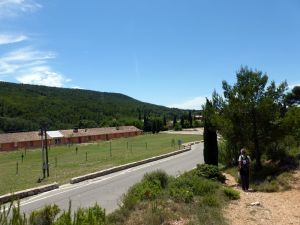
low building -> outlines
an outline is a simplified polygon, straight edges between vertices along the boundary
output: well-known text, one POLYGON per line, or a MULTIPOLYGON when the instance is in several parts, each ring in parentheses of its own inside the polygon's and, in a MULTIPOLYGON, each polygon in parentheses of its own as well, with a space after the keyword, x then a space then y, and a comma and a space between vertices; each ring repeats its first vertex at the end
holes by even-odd
MULTIPOLYGON (((133 126, 121 126, 119 127, 93 128, 79 129, 70 130, 48 131, 47 132, 48 145, 50 146, 63 144, 84 143, 96 141, 101 140, 107 140, 119 138, 124 137, 130 137, 139 135, 143 133, 142 131, 137 128, 133 126)), ((31 132, 10 133, 0 134, 0 151, 10 151, 19 149, 23 149, 40 148, 42 145, 42 138, 39 131, 31 132)))

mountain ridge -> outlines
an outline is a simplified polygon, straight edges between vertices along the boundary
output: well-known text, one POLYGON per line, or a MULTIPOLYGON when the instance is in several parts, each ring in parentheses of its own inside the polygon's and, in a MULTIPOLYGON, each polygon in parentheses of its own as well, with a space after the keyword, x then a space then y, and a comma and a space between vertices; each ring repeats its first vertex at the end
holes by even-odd
POLYGON ((133 125, 141 128, 143 115, 157 117, 165 116, 167 119, 172 120, 174 115, 180 116, 188 111, 184 110, 143 102, 121 93, 103 92, 90 90, 52 87, 39 85, 23 84, 19 84, 0 81, 0 132, 13 132, 37 130, 41 126, 46 124, 49 129, 68 129, 76 127, 80 128, 89 127, 117 126, 122 125, 133 125))

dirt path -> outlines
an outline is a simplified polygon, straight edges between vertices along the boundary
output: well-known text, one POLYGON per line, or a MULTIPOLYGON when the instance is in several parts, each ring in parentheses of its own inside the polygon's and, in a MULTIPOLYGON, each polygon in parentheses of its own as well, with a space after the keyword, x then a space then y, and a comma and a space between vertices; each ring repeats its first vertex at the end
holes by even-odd
POLYGON ((236 182, 232 176, 228 174, 224 174, 227 177, 226 184, 233 187, 239 191, 241 196, 240 200, 232 201, 229 205, 225 210, 225 215, 230 225, 289 225, 291 224, 296 225, 300 225, 300 172, 299 170, 294 173, 295 178, 296 177, 295 181, 292 185, 292 189, 288 191, 272 193, 254 192, 244 192, 238 188, 236 182))

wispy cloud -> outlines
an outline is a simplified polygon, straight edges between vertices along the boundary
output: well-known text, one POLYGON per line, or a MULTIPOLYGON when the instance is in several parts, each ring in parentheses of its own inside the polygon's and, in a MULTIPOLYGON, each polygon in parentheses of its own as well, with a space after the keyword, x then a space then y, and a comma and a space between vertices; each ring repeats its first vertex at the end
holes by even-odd
POLYGON ((198 110, 202 108, 202 105, 204 105, 206 101, 206 97, 200 96, 194 98, 183 102, 170 105, 168 107, 174 108, 187 109, 196 109, 198 110))
POLYGON ((0 3, 0 18, 5 18, 16 17, 22 14, 29 12, 33 12, 37 10, 42 7, 41 5, 37 3, 33 0, 1 0, 0 3))
POLYGON ((4 34, 0 34, 0 45, 9 44, 16 43, 24 41, 28 39, 28 37, 24 35, 18 35, 4 34))
POLYGON ((0 76, 12 76, 18 81, 22 83, 43 85, 61 87, 67 85, 65 84, 72 80, 66 78, 61 74, 54 71, 49 64, 49 60, 56 58, 56 54, 52 52, 41 51, 37 50, 32 47, 26 47, 7 53, 0 58, 0 76))

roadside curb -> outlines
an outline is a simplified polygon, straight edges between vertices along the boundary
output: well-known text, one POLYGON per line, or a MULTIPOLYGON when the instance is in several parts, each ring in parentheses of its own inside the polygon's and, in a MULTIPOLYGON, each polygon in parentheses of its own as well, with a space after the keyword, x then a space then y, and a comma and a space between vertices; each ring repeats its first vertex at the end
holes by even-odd
POLYGON ((153 157, 143 160, 118 166, 103 170, 92 173, 77 177, 71 178, 70 183, 73 184, 81 182, 87 180, 92 179, 106 175, 116 172, 126 169, 127 169, 158 160, 172 156, 192 150, 191 149, 191 145, 197 144, 201 142, 189 142, 191 143, 187 143, 183 144, 184 148, 184 149, 165 154, 158 156, 153 157))
POLYGON ((35 195, 52 190, 59 188, 59 187, 58 183, 53 183, 51 184, 45 185, 33 188, 20 191, 13 193, 11 193, 0 196, 0 204, 3 204, 12 201, 35 195))

